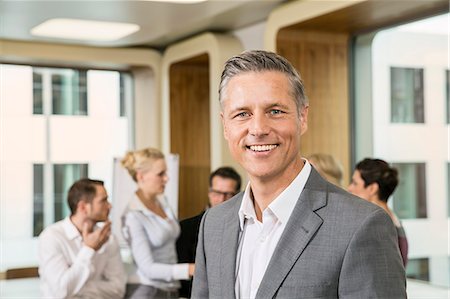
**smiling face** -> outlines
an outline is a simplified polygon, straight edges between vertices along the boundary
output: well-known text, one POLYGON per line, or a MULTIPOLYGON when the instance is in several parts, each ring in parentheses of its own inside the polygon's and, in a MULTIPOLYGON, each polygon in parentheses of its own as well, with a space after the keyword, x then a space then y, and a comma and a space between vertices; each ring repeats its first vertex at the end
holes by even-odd
POLYGON ((286 75, 276 71, 265 71, 263 72, 249 72, 238 75, 230 79, 225 90, 222 102, 222 111, 221 115, 224 129, 224 135, 227 141, 231 152, 233 156, 249 174, 250 179, 266 180, 271 179, 292 179, 301 170, 303 163, 300 156, 300 136, 307 130, 307 116, 308 108, 302 108, 300 114, 290 92, 291 86, 286 75))

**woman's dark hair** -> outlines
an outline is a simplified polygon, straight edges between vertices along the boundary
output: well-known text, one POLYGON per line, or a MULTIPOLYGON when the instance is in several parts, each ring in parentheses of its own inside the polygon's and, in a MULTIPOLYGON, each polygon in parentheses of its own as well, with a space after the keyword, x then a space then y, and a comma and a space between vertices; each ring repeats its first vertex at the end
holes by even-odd
POLYGON ((356 169, 360 172, 361 177, 364 181, 366 187, 373 183, 377 183, 379 187, 378 195, 381 201, 387 202, 388 198, 394 191, 398 184, 398 172, 396 168, 390 167, 386 161, 379 159, 375 159, 365 158, 356 165, 356 169))

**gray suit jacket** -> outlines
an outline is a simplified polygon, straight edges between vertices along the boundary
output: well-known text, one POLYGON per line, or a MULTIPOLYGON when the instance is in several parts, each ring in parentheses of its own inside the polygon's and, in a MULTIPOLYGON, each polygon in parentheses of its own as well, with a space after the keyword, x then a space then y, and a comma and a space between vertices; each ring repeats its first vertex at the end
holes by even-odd
MULTIPOLYGON (((389 216, 379 207, 351 195, 321 178, 313 168, 310 176, 288 222, 270 261, 257 293, 256 298, 352 298, 358 299, 375 298, 406 298, 406 284, 405 273, 398 247, 395 229, 389 216)), ((235 298, 236 259, 240 233, 238 214, 243 192, 232 199, 208 211, 203 218, 199 234, 192 298, 235 298)))

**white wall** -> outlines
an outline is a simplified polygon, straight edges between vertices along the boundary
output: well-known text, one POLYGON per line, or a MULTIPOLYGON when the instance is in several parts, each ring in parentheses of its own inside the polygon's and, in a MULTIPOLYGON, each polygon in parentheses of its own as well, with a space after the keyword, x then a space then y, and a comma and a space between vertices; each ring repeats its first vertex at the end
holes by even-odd
POLYGON ((230 32, 239 39, 243 46, 244 50, 264 50, 264 34, 266 27, 266 22, 261 22, 230 32))

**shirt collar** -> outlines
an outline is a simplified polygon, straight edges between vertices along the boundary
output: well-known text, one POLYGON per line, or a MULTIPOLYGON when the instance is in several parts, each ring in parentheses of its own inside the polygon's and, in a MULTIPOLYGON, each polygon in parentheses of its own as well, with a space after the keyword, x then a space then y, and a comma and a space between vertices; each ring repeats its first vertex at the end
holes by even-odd
MULTIPOLYGON (((305 159, 303 159, 304 165, 300 172, 287 188, 270 203, 268 207, 282 223, 286 223, 289 219, 296 204, 306 184, 306 182, 311 172, 311 164, 305 159)), ((242 229, 243 231, 245 219, 256 219, 256 215, 252 199, 251 198, 251 187, 249 182, 245 190, 239 211, 238 213, 241 231, 242 229)))
POLYGON ((129 204, 128 209, 134 211, 138 211, 147 212, 148 210, 139 198, 136 193, 133 196, 133 197, 129 204))
POLYGON ((70 219, 70 215, 63 220, 63 228, 66 235, 69 240, 72 240, 82 236, 76 227, 72 222, 70 219))
POLYGON ((287 223, 298 200, 305 186, 311 171, 311 166, 307 160, 303 160, 305 161, 304 166, 300 172, 297 176, 285 190, 273 201, 268 206, 271 210, 282 223, 287 223))
MULTIPOLYGON (((136 193, 135 193, 128 206, 128 210, 126 211, 139 211, 147 215, 152 215, 152 216, 156 215, 153 211, 149 210, 139 198, 136 193)), ((168 211, 166 203, 164 199, 164 195, 157 195, 157 200, 161 206, 161 208, 165 211, 166 215, 170 218, 169 214, 173 214, 172 213, 170 209, 168 211)))
POLYGON ((253 202, 250 195, 251 191, 250 182, 249 182, 246 187, 238 214, 240 223, 240 227, 242 231, 243 230, 244 224, 245 219, 256 219, 256 215, 254 207, 253 202))

